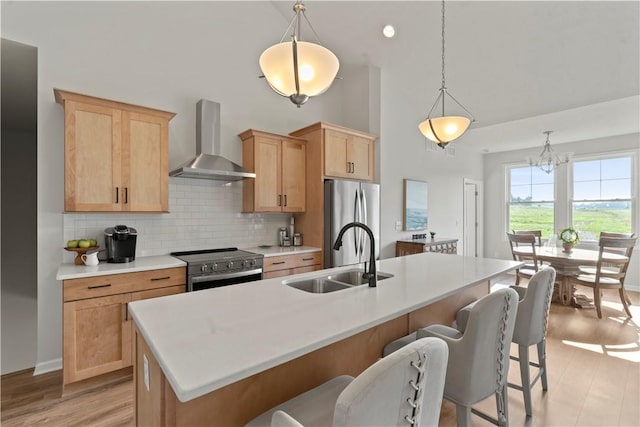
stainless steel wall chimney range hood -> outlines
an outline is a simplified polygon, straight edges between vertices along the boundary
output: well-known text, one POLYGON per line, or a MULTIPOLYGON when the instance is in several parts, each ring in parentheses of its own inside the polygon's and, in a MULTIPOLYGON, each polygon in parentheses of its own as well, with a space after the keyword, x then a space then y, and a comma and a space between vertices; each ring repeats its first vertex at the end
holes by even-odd
POLYGON ((249 178, 255 178, 257 174, 248 172, 242 167, 219 155, 220 151, 220 104, 209 100, 202 99, 197 103, 196 116, 196 157, 192 160, 188 161, 169 173, 169 176, 228 181, 236 181, 249 178))

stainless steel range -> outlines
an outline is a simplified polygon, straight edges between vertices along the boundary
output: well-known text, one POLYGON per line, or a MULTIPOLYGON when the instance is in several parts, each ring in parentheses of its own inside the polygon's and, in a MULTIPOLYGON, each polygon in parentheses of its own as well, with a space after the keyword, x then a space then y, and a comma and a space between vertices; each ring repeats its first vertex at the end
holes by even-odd
POLYGON ((170 255, 187 262, 187 292, 248 282, 262 279, 263 267, 263 255, 243 251, 236 248, 222 248, 191 251, 173 252, 170 255))

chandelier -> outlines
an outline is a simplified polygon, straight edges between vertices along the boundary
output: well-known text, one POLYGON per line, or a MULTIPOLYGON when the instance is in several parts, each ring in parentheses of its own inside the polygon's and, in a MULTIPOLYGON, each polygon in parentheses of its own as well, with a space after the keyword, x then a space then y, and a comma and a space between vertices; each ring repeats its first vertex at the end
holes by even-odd
POLYGON ((442 47, 442 69, 441 86, 438 97, 429 111, 426 119, 419 124, 419 130, 424 136, 438 145, 443 149, 450 142, 460 137, 467 130, 471 123, 475 121, 472 115, 461 103, 456 100, 446 87, 445 80, 445 2, 442 0, 442 29, 441 33, 442 47), (445 101, 447 97, 452 100, 469 115, 469 117, 452 115, 448 117, 445 113, 445 101), (431 116, 438 105, 441 105, 441 116, 437 117, 431 116))
POLYGON ((279 43, 267 48, 260 56, 259 63, 263 76, 274 91, 282 96, 288 97, 299 109, 309 98, 323 93, 330 87, 337 74, 339 67, 339 61, 335 54, 320 44, 319 39, 305 13, 306 8, 301 0, 297 0, 293 7, 295 14, 279 43), (316 39, 317 43, 305 42, 301 40, 301 26, 303 16, 316 39), (290 41, 282 42, 291 29, 290 41))
POLYGON ((554 131, 544 131, 543 134, 546 134, 546 139, 543 150, 535 163, 532 159, 529 162, 530 166, 534 166, 539 168, 545 172, 545 173, 550 174, 554 169, 563 164, 568 163, 568 158, 561 160, 558 156, 553 150, 550 144, 549 135, 554 131))

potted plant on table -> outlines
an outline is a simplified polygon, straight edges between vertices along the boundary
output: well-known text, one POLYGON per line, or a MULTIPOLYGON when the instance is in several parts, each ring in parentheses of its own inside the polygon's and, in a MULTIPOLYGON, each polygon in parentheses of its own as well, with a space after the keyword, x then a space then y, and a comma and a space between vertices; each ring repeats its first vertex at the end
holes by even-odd
POLYGON ((561 230, 558 237, 562 240, 563 251, 566 253, 570 253, 575 245, 579 242, 579 238, 578 234, 575 229, 571 227, 568 227, 561 230))

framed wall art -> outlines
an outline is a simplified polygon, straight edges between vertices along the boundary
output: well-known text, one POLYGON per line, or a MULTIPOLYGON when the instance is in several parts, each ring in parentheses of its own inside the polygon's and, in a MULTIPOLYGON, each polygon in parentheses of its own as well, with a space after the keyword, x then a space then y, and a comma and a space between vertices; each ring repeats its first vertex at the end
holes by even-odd
POLYGON ((428 187, 426 182, 407 179, 404 179, 404 213, 403 218, 404 226, 404 230, 408 231, 415 230, 426 230, 428 227, 428 187))

